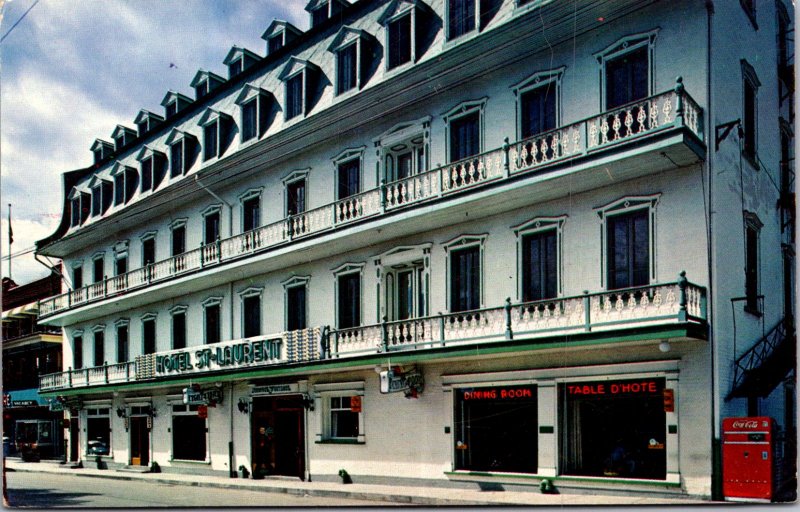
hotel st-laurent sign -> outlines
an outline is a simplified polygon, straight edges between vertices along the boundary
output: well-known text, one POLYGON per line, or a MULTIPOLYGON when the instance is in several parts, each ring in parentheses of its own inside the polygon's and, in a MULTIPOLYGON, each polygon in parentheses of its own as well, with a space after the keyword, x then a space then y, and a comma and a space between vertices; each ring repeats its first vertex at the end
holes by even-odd
POLYGON ((407 398, 416 398, 424 390, 424 381, 422 373, 415 367, 405 369, 398 367, 380 372, 380 392, 386 394, 386 393, 403 392, 407 398))
POLYGON ((266 337, 244 341, 240 340, 187 349, 181 349, 152 355, 154 358, 153 377, 211 372, 243 367, 269 365, 280 362, 281 356, 282 337, 266 337))

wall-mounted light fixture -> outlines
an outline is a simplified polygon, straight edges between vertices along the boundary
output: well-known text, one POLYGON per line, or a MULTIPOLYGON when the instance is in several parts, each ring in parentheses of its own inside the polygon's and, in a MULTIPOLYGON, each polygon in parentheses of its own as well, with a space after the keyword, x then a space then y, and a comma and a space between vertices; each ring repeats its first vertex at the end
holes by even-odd
POLYGON ((309 411, 314 411, 314 399, 310 397, 306 394, 302 394, 302 402, 304 407, 309 411))
POLYGON ((124 407, 117 407, 116 412, 117 416, 120 418, 126 418, 126 411, 124 407))
POLYGON ((240 413, 247 414, 249 411, 249 403, 244 398, 240 398, 237 404, 238 409, 240 413))

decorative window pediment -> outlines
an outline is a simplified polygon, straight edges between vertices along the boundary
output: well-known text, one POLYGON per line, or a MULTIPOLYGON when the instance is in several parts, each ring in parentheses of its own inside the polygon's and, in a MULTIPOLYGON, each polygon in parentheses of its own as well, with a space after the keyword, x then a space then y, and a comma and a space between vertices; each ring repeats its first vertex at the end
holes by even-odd
POLYGON ((189 139, 196 141, 197 139, 195 135, 174 128, 170 133, 166 139, 165 144, 170 145, 189 139))
POLYGON ((604 206, 602 206, 594 209, 601 219, 607 216, 622 213, 631 210, 643 208, 653 208, 656 206, 661 194, 657 194, 638 196, 627 196, 614 201, 604 206))
POLYGON ((255 53, 245 48, 234 45, 227 54, 223 62, 229 68, 229 77, 232 78, 240 74, 249 68, 254 64, 260 61, 262 58, 255 53))
POLYGON ((351 44, 360 40, 365 40, 371 37, 367 32, 361 29, 358 29, 347 26, 343 26, 339 31, 330 44, 327 49, 328 51, 333 53, 351 44))
POLYGON ((378 23, 384 26, 415 10, 424 10, 429 8, 422 0, 393 0, 378 19, 378 23))
POLYGON ((655 41, 659 28, 645 32, 629 35, 619 39, 602 50, 593 55, 601 64, 604 60, 612 59, 618 55, 645 45, 652 45, 655 41))
POLYGON ((130 322, 129 318, 118 318, 114 323, 115 327, 117 327, 126 326, 130 324, 130 322))
POLYGON ((320 72, 320 67, 307 60, 300 59, 296 57, 291 57, 278 76, 279 80, 285 81, 304 71, 311 71, 320 72))
POLYGON ((165 116, 167 120, 173 117, 190 105, 194 100, 183 94, 170 90, 161 101, 161 105, 165 107, 165 116))
POLYGON ((267 55, 271 55, 295 39, 304 32, 290 23, 283 20, 274 20, 260 37, 267 42, 267 55))
POLYGON ((139 111, 139 112, 134 121, 138 128, 139 134, 140 137, 156 128, 156 127, 164 122, 164 118, 161 116, 147 110, 143 109, 139 111))
POLYGON ((556 228, 561 229, 568 216, 563 214, 562 216, 550 217, 536 217, 516 226, 513 226, 512 229, 517 237, 523 234, 534 232, 541 230, 556 228))
POLYGON ((488 237, 488 234, 464 234, 442 244, 445 250, 449 251, 469 246, 478 244, 482 246, 488 237))
POLYGON ((139 237, 141 241, 144 241, 156 238, 157 234, 157 231, 152 230, 154 231, 149 231, 144 233, 139 237))
POLYGON ((178 304, 170 308, 168 311, 171 315, 185 313, 189 310, 187 306, 182 304, 178 304))
POLYGON ((88 185, 87 185, 89 189, 92 189, 96 187, 100 186, 104 184, 111 184, 111 180, 104 179, 96 175, 89 180, 88 185))
POLYGON ((116 161, 112 167, 110 173, 113 176, 118 175, 127 171, 136 171, 132 166, 128 166, 124 164, 120 161, 116 161))
POLYGON ((88 193, 88 189, 79 188, 77 187, 73 187, 67 197, 68 200, 71 200, 80 199, 81 194, 85 194, 88 193))
POLYGON ((430 128, 431 117, 427 116, 416 120, 398 123, 387 130, 373 140, 376 146, 390 146, 395 143, 400 142, 418 135, 422 132, 430 128))
POLYGON ((416 245, 400 246, 393 248, 374 257, 376 266, 383 266, 390 267, 395 265, 411 263, 417 261, 424 260, 425 256, 429 254, 433 244, 430 242, 416 245))
POLYGON ((147 158, 155 157, 156 158, 166 158, 166 154, 160 151, 154 149, 149 146, 145 145, 137 154, 135 158, 137 161, 141 161, 147 158))
POLYGON ((203 127, 207 126, 212 123, 219 120, 223 120, 223 122, 232 121, 232 117, 226 113, 211 108, 207 108, 204 112, 199 121, 198 120, 198 125, 203 127))
POLYGON ((351 4, 345 0, 310 0, 304 9, 311 14, 311 21, 310 26, 313 28, 318 26, 338 13, 351 4))
POLYGON ((310 171, 310 167, 305 169, 297 170, 293 171, 286 176, 281 179, 281 180, 284 185, 303 179, 307 179, 310 171))
POLYGON ((340 265, 332 269, 332 273, 336 276, 346 274, 357 272, 362 272, 367 264, 363 262, 349 262, 340 265))
POLYGON ((243 104, 260 97, 266 100, 275 100, 274 95, 269 91, 251 83, 245 85, 234 101, 234 103, 241 106, 243 104))
POLYGON ((220 306, 222 302, 223 298, 224 297, 218 296, 213 296, 207 298, 201 302, 202 307, 205 308, 212 306, 220 306))
POLYGON ((114 145, 107 141, 100 139, 96 139, 92 145, 91 150, 94 154, 94 163, 98 164, 114 152, 114 145))
POLYGON ((333 156, 332 161, 336 164, 351 160, 357 158, 362 158, 365 150, 367 146, 359 146, 361 147, 349 148, 344 150, 334 157, 333 156))
POLYGON ((151 321, 155 321, 157 317, 157 313, 150 312, 141 316, 141 321, 144 322, 151 321))
POLYGON ((254 296, 258 296, 263 295, 264 287, 256 287, 252 286, 238 292, 239 298, 245 298, 254 296))
POLYGON ((205 216, 221 212, 222 205, 220 204, 215 204, 205 208, 205 209, 201 211, 201 216, 205 216))
POLYGON ((121 142, 121 144, 117 144, 116 149, 118 149, 133 140, 136 136, 136 131, 130 128, 123 125, 117 125, 111 136, 117 142, 121 142))
POLYGON ((462 102, 441 115, 446 122, 448 122, 452 119, 471 112, 477 109, 482 111, 485 107, 489 97, 484 97, 479 99, 466 101, 462 102))
POLYGON ((222 77, 212 72, 206 70, 200 69, 196 74, 190 84, 190 86, 194 88, 196 92, 196 97, 199 99, 209 94, 219 86, 225 83, 225 79, 222 77))
POLYGON ((309 276, 293 276, 281 282, 282 288, 290 288, 298 286, 306 286, 312 277, 309 276))

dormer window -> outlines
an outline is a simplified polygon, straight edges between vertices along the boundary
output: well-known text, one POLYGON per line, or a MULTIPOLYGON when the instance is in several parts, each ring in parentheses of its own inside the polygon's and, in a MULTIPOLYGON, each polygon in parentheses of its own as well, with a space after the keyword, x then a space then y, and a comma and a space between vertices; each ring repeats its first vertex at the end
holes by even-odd
POLYGON ((319 67, 307 61, 292 57, 286 65, 279 77, 285 84, 285 105, 284 112, 286 121, 301 115, 307 115, 311 108, 315 98, 313 94, 316 90, 317 78, 320 72, 319 67))
POLYGON ((117 162, 112 169, 111 174, 114 178, 114 204, 119 205, 129 202, 133 196, 139 184, 139 178, 136 169, 117 162))
POLYGON ((89 193, 74 188, 72 192, 68 197, 70 201, 71 215, 71 227, 75 227, 84 223, 89 218, 92 197, 89 193))
POLYGON ((333 40, 327 50, 336 55, 336 94, 338 95, 354 89, 361 89, 365 80, 364 73, 368 66, 366 56, 370 55, 367 49, 371 36, 362 30, 347 27, 343 27, 333 40))
MULTIPOLYGON (((164 106, 166 119, 171 119, 191 104, 194 100, 180 93, 173 91, 169 91, 165 96, 161 103, 162 106, 164 106)), ((197 80, 197 75, 194 79, 197 80)))
POLYGON ((429 8, 420 0, 394 0, 379 18, 379 23, 385 27, 385 49, 386 68, 390 70, 403 65, 417 60, 419 31, 424 23, 424 14, 429 8))
POLYGON ((141 137, 153 130, 164 121, 164 118, 147 110, 141 110, 133 122, 137 125, 138 132, 138 136, 141 137))
POLYGON ((175 178, 183 175, 187 173, 194 163, 196 156, 197 139, 192 135, 173 128, 165 143, 170 147, 169 155, 170 169, 170 177, 175 178))
POLYGON ((143 192, 156 189, 164 179, 166 172, 166 155, 161 152, 153 150, 146 145, 138 154, 136 158, 140 162, 141 190, 143 192))
POLYGON ((198 123, 203 129, 203 160, 205 161, 219 157, 223 154, 229 145, 232 119, 229 115, 209 108, 203 115, 198 123))
POLYGON ((267 43, 267 55, 272 55, 303 33, 290 23, 282 20, 274 20, 267 29, 261 36, 267 43))
POLYGON ((200 69, 190 84, 195 90, 197 100, 206 96, 225 82, 223 78, 211 72, 200 69))
POLYGON ((123 147, 132 141, 136 138, 136 131, 130 128, 118 124, 112 135, 114 142, 115 146, 115 150, 118 151, 123 147))
POLYGON ((114 147, 112 143, 97 138, 91 148, 94 155, 94 164, 97 165, 99 164, 114 152, 114 147))
POLYGON ((265 134, 269 124, 269 116, 274 98, 271 93, 252 84, 248 84, 242 91, 234 102, 241 107, 241 122, 240 127, 241 141, 244 142, 255 138, 259 138, 265 134))
POLYGON ((240 74, 262 59, 261 57, 249 50, 237 46, 233 46, 224 60, 223 63, 228 66, 229 74, 229 78, 231 79, 240 74))
POLYGON ((446 38, 449 41, 457 38, 476 30, 483 30, 493 15, 493 3, 486 0, 445 0, 446 16, 446 29, 447 33, 446 38))
POLYGON ((310 13, 311 21, 311 29, 319 26, 340 12, 350 4, 345 0, 312 0, 306 5, 305 10, 310 13))
POLYGON ((95 176, 90 181, 88 185, 91 191, 91 217, 99 216, 106 212, 111 205, 113 193, 113 184, 109 181, 100 179, 95 176))

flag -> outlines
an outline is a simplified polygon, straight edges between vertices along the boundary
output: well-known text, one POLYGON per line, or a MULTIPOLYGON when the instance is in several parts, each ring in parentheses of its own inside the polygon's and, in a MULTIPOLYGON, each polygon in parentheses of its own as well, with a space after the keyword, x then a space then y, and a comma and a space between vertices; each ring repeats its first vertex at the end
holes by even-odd
POLYGON ((9 208, 8 229, 8 235, 9 244, 10 246, 13 242, 13 231, 11 223, 11 219, 10 206, 9 204, 9 208))

